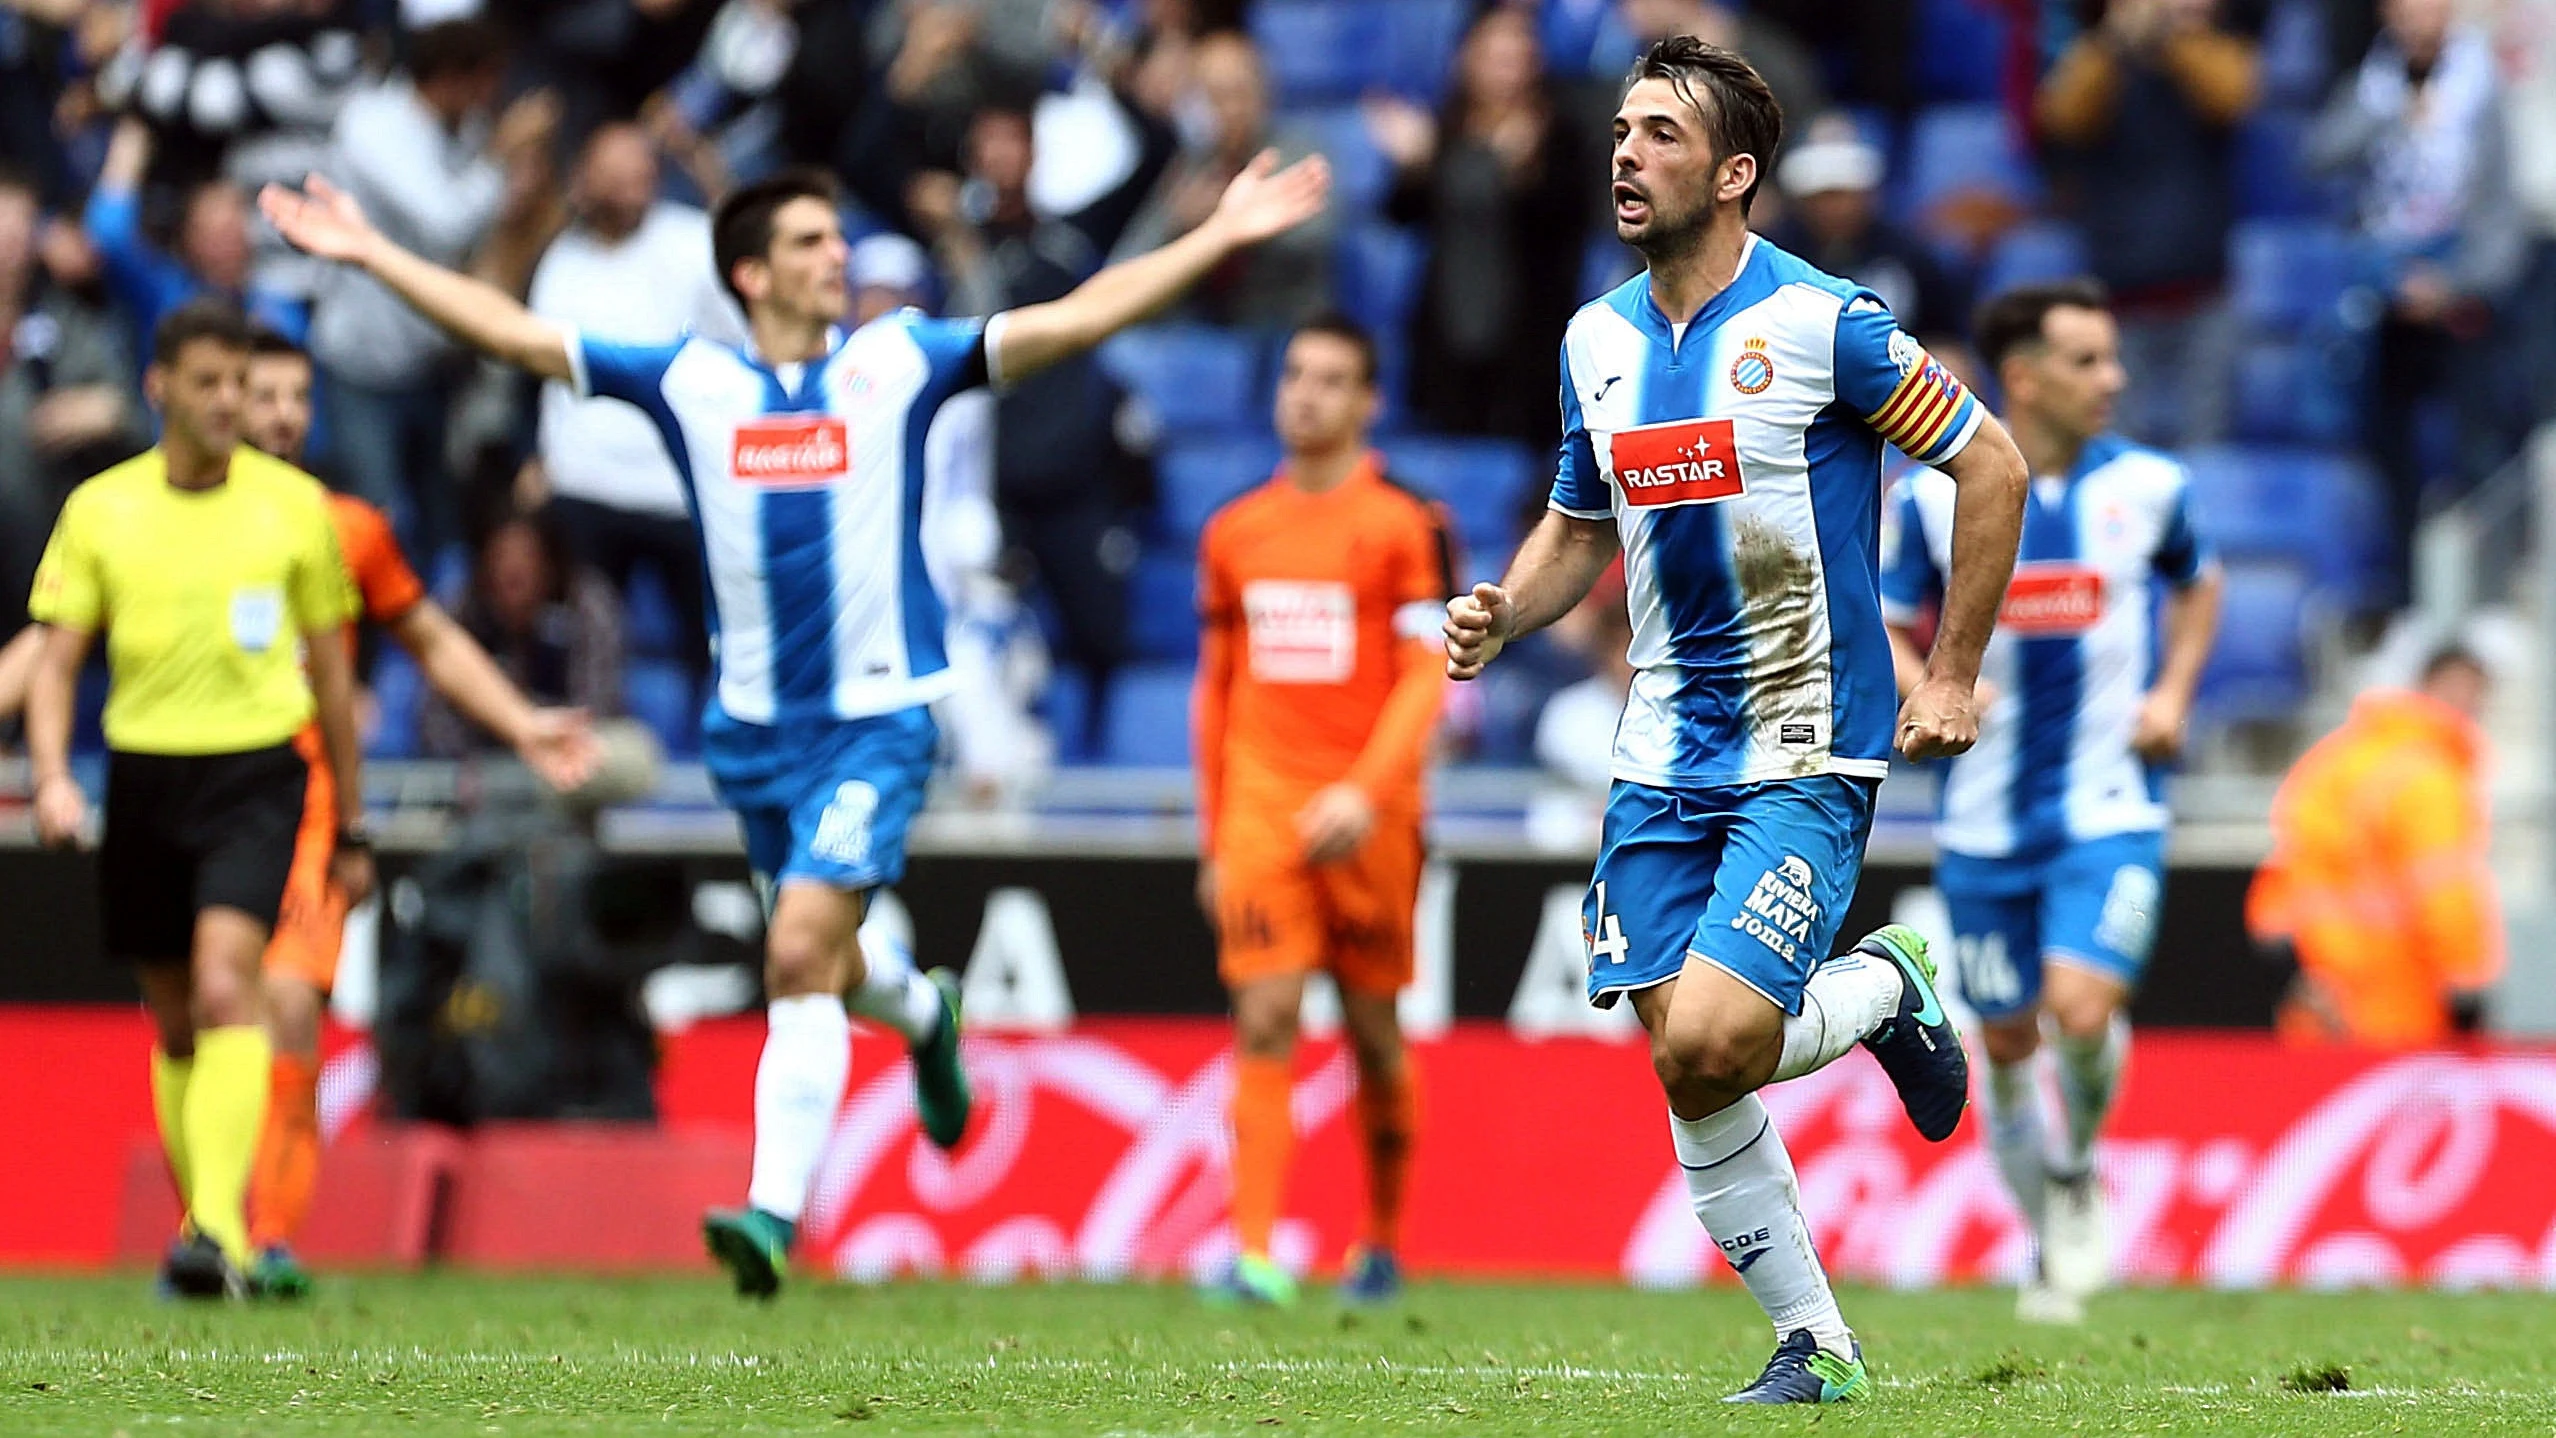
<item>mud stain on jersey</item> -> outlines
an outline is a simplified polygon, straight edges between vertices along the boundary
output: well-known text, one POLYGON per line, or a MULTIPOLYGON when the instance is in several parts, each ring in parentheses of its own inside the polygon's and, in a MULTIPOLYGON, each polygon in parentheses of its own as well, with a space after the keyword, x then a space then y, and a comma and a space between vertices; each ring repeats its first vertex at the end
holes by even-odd
POLYGON ((1817 563, 1774 525, 1759 517, 1740 518, 1734 528, 1734 569, 1741 596, 1741 619, 1750 647, 1750 669, 1746 699, 1752 731, 1761 747, 1790 761, 1794 775, 1816 774, 1827 769, 1828 746, 1788 746, 1775 743, 1785 724, 1812 724, 1825 736, 1831 710, 1831 638, 1825 623, 1823 581, 1817 563))

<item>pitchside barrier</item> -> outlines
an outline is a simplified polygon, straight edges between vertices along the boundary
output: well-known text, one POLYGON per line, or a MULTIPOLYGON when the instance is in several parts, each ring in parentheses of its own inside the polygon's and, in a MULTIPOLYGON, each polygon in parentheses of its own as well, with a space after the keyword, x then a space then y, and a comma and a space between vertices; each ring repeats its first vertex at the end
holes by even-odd
MULTIPOLYGON (((2103 1165, 2120 1265, 2134 1283, 2277 1284, 2556 1285, 2556 1051, 2485 1048, 2408 1056, 2288 1048, 2259 1033, 2144 1032, 2103 1165)), ((804 1228, 806 1267, 862 1280, 892 1276, 1185 1278, 1224 1259, 1226 1030, 1190 1019, 1085 1019, 1060 1032, 981 1033, 968 1041, 982 1112, 959 1154, 944 1158, 916 1130, 901 1045, 867 1031, 804 1228)), ((492 1125, 468 1133, 385 1124, 366 1115, 374 1068, 360 1034, 333 1033, 322 1098, 332 1142, 307 1248, 323 1264, 581 1270, 699 1268, 698 1210, 742 1192, 759 1019, 709 1020, 665 1039, 660 1126, 492 1125)), ((1692 1217, 1641 1044, 1589 1037, 1527 1038, 1501 1023, 1466 1021, 1414 1046, 1424 1097, 1405 1256, 1420 1273, 1612 1279, 1665 1287, 1729 1279, 1692 1217)), ((142 1262, 157 1254, 177 1217, 152 1144, 140 1014, 88 1007, 0 1009, 0 1040, 16 1074, 0 1141, 33 1161, 0 1190, 0 1264, 142 1262)), ((2013 1278, 2024 1244, 1973 1120, 1943 1146, 1916 1140, 1877 1067, 1853 1053, 1822 1073, 1766 1092, 1791 1148, 1821 1251, 1844 1276, 1903 1287, 2013 1278)), ((1284 1259, 1319 1272, 1335 1263, 1356 1232, 1360 1175, 1351 1115, 1352 1069, 1335 1040, 1312 1040, 1300 1058, 1299 1159, 1277 1241, 1284 1259)))

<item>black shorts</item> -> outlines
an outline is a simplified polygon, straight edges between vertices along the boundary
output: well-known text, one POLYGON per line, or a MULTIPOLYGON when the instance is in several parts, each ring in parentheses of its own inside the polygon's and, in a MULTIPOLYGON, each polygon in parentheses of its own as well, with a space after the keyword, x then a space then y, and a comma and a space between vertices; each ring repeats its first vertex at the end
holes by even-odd
POLYGON ((184 962, 191 957, 196 915, 217 905, 242 911, 271 928, 278 918, 294 859, 309 777, 308 765, 290 744, 252 751, 191 757, 114 752, 109 759, 99 877, 103 946, 109 958, 132 963, 184 962))

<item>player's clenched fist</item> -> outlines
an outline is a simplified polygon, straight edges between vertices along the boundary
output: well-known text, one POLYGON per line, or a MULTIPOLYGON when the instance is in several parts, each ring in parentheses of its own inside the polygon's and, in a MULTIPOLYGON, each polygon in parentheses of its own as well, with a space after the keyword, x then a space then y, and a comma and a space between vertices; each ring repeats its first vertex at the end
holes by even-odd
POLYGON ((1480 582, 1470 593, 1450 600, 1444 631, 1448 655, 1447 674, 1454 680, 1469 680, 1478 676, 1498 654, 1515 628, 1515 611, 1508 593, 1498 585, 1480 582))
POLYGON ((1977 702, 1972 684, 1949 678, 1929 677, 1911 691, 1902 708, 1894 747, 1908 759, 1920 761, 1951 757, 1967 752, 1978 740, 1977 702))

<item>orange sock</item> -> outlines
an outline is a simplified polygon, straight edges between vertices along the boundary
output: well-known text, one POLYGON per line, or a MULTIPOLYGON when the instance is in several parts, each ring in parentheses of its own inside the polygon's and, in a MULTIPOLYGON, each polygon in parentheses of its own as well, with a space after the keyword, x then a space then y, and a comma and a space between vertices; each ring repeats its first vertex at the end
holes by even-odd
POLYGON ((1292 1112, 1292 1060, 1237 1056, 1231 1117, 1234 1141, 1232 1219, 1242 1252, 1266 1257, 1283 1200, 1285 1181, 1294 1143, 1292 1112))
POLYGON ((317 1106, 317 1063, 307 1057, 278 1052, 273 1059, 270 1099, 251 1184, 252 1244, 259 1250, 292 1243, 311 1207, 319 1169, 321 1144, 317 1106))
POLYGON ((1366 1154, 1369 1181, 1367 1225, 1364 1240, 1368 1247, 1389 1253, 1397 1250, 1409 1168, 1418 1128, 1418 1095, 1416 1077, 1408 1066, 1380 1082, 1360 1081, 1355 1107, 1366 1154))

